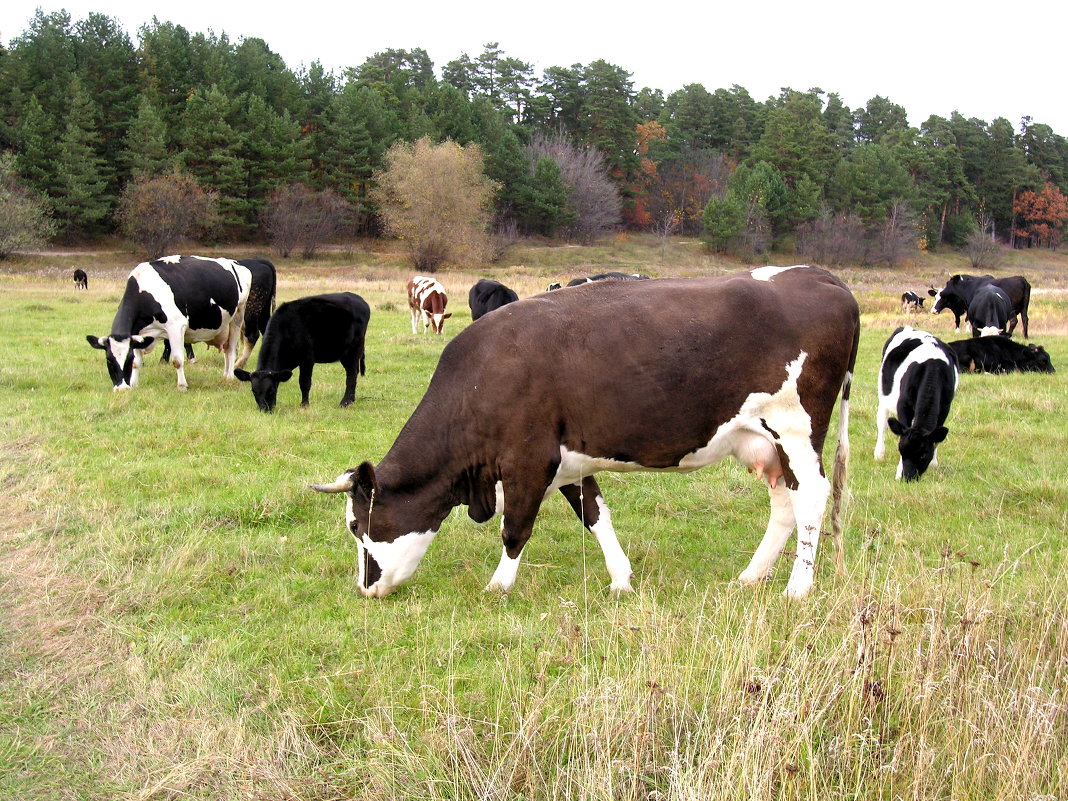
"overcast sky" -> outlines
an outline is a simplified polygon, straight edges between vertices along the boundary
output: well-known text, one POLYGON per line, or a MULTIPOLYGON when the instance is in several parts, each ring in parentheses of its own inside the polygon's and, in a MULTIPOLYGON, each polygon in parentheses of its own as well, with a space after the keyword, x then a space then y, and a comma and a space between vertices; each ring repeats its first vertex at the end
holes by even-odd
MULTIPOLYGON (((932 114, 948 117, 953 111, 987 121, 1002 115, 1017 127, 1024 114, 1068 136, 1068 98, 1062 37, 1068 17, 1068 1, 1036 0, 1020 5, 938 0, 873 3, 838 0, 735 2, 728 9, 715 2, 631 2, 627 3, 495 0, 470 2, 329 2, 314 0, 280 3, 191 0, 156 6, 130 0, 77 1, 42 7, 48 13, 65 7, 75 22, 96 11, 122 22, 136 45, 138 28, 156 16, 195 32, 226 33, 232 41, 259 36, 295 70, 316 60, 337 72, 385 49, 426 49, 437 70, 464 52, 475 58, 486 43, 496 41, 505 54, 532 64, 539 78, 543 69, 603 59, 632 73, 635 90, 648 86, 669 93, 689 83, 702 83, 708 90, 739 84, 759 102, 787 87, 837 92, 851 109, 879 94, 906 108, 911 125, 918 126, 932 114)), ((6 44, 26 30, 38 3, 8 0, 0 5, 0 36, 6 44)))

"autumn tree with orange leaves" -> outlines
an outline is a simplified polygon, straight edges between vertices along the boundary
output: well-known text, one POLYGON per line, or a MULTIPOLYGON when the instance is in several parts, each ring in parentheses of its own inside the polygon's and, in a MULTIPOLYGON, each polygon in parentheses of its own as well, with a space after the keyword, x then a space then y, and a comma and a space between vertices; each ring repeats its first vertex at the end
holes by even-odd
POLYGON ((1021 192, 1014 203, 1014 213, 1020 221, 1020 232, 1029 239, 1030 246, 1057 248, 1063 239, 1065 223, 1068 222, 1068 199, 1056 185, 1047 182, 1042 192, 1027 191, 1021 192))

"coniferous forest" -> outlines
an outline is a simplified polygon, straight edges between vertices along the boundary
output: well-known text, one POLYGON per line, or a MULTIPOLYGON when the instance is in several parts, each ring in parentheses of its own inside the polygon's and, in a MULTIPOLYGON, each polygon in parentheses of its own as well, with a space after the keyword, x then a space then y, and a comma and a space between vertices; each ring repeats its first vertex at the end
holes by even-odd
POLYGON ((832 88, 785 89, 777 96, 756 100, 741 86, 713 88, 693 82, 674 92, 634 85, 626 68, 602 61, 547 68, 538 76, 530 64, 489 42, 482 52, 435 65, 423 49, 384 51, 335 75, 316 62, 295 71, 262 39, 198 33, 156 18, 132 40, 118 20, 99 13, 80 19, 39 9, 27 29, 0 48, 0 153, 4 191, 34 198, 51 217, 50 237, 81 242, 120 231, 123 192, 136 181, 164 174, 191 181, 218 200, 211 238, 222 243, 263 238, 272 199, 297 188, 334 197, 343 205, 348 235, 374 236, 384 233, 374 184, 391 145, 424 139, 477 145, 493 188, 492 226, 500 233, 583 240, 614 227, 703 237, 711 248, 759 253, 788 241, 804 255, 892 262, 903 248, 961 247, 976 235, 1017 247, 1057 247, 1068 219, 1068 140, 1038 120, 967 119, 950 109, 913 126, 902 107, 876 93, 862 108, 848 108, 832 88), (856 253, 841 250, 846 242, 867 243, 856 253))

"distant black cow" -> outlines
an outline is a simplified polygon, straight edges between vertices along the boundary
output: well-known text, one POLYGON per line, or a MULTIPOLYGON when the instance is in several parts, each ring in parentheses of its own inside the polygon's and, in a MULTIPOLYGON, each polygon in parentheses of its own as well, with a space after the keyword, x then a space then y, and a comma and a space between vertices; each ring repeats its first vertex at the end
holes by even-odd
POLYGON ((484 315, 518 299, 518 295, 512 290, 500 282, 487 279, 480 279, 471 289, 469 293, 469 304, 472 315, 472 321, 477 320, 484 315))
POLYGON ((1000 288, 992 284, 986 284, 981 286, 976 290, 968 307, 968 317, 971 324, 973 337, 998 335, 1004 333, 1008 335, 1007 329, 1008 321, 1011 315, 1011 303, 1006 293, 1000 288))
POLYGON ((911 291, 906 291, 901 295, 902 309, 903 313, 909 313, 915 311, 922 311, 925 299, 916 293, 911 291))
POLYGON ((1055 373, 1049 354, 1042 346, 1033 344, 1024 345, 1015 342, 1003 336, 992 336, 954 341, 947 343, 956 356, 960 370, 989 373, 1032 372, 1055 373))
POLYGON ((76 289, 87 289, 87 275, 85 271, 79 268, 74 270, 73 275, 73 281, 76 289))
POLYGON ((308 406, 314 363, 340 362, 346 371, 346 388, 340 404, 343 408, 355 401, 357 375, 365 375, 365 337, 371 309, 360 296, 352 293, 333 293, 302 298, 280 305, 270 319, 260 349, 257 369, 251 373, 241 369, 234 370, 238 380, 250 382, 254 397, 261 411, 271 412, 276 404, 278 385, 291 379, 293 369, 299 367, 299 384, 302 396, 301 406, 308 406))
POLYGON ((885 343, 879 377, 877 423, 877 440, 873 456, 878 461, 885 456, 885 432, 887 427, 900 438, 898 448, 900 455, 896 478, 911 481, 918 480, 929 465, 937 465, 936 446, 946 438, 949 430, 944 426, 959 378, 956 359, 952 350, 943 342, 931 334, 907 326, 897 329, 885 343))
POLYGON ((947 308, 953 313, 955 321, 955 329, 959 331, 961 317, 966 315, 970 304, 978 288, 987 284, 992 284, 1006 293, 1010 302, 1010 316, 1006 333, 1011 334, 1016 328, 1018 320, 1022 320, 1024 337, 1028 337, 1028 312, 1031 287, 1026 278, 1020 275, 997 279, 990 275, 976 276, 958 274, 952 276, 941 290, 929 289, 928 294, 934 298, 930 312, 936 314, 947 308))

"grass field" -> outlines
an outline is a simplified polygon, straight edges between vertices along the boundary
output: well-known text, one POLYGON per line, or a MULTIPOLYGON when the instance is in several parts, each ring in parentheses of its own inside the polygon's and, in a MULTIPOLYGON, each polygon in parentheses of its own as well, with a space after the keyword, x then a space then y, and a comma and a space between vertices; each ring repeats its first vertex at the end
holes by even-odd
MULTIPOLYGON (((356 548, 344 530, 342 501, 306 489, 365 459, 380 460, 423 393, 444 341, 411 334, 402 291, 409 272, 390 254, 355 248, 306 263, 279 260, 280 301, 324 291, 355 290, 372 305, 366 365, 353 407, 338 409, 345 378, 338 364, 317 367, 310 407, 301 410, 296 381, 283 385, 274 415, 259 413, 247 386, 222 381, 220 355, 199 348, 186 393, 176 392, 174 370, 149 358, 136 391, 113 395, 101 355, 85 345, 85 334, 106 334, 134 257, 121 252, 27 256, 0 271, 0 477, 0 799, 657 799, 1068 799, 1068 256, 1015 254, 1000 272, 1027 274, 1034 286, 1030 338, 1050 350, 1056 375, 963 376, 936 466, 914 485, 894 481, 895 456, 873 462, 876 372, 882 344, 895 326, 909 322, 954 339, 947 317, 904 318, 896 299, 967 269, 958 257, 942 254, 898 270, 840 270, 861 301, 864 328, 852 404, 846 579, 835 576, 826 544, 818 560, 816 588, 803 604, 783 599, 790 554, 765 587, 747 590, 732 580, 745 566, 767 523, 767 496, 755 478, 731 461, 694 474, 602 474, 599 479, 635 573, 635 594, 614 600, 599 549, 559 497, 544 505, 515 587, 507 597, 481 592, 501 553, 497 524, 474 525, 460 508, 449 517, 412 580, 386 600, 366 601, 354 587, 356 548), (89 271, 89 292, 73 290, 71 267, 89 271)), ((654 276, 716 274, 742 268, 704 255, 696 243, 619 237, 593 248, 516 247, 486 273, 443 272, 452 300, 445 341, 470 321, 465 292, 479 274, 499 278, 527 297, 553 280, 612 269, 634 269, 654 276)))

